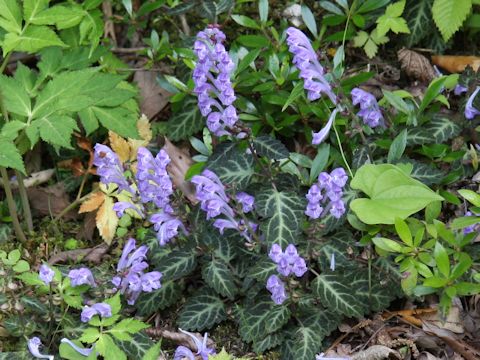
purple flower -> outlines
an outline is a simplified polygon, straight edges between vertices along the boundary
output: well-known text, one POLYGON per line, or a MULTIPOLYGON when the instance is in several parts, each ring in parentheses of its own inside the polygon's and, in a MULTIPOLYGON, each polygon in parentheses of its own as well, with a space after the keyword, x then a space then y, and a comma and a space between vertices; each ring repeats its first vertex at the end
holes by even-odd
POLYGON ((457 84, 454 89, 454 94, 458 96, 462 94, 463 93, 468 91, 468 88, 465 86, 458 84, 457 84))
POLYGON ((40 359, 45 359, 54 360, 54 356, 52 355, 45 355, 41 354, 39 349, 42 344, 41 340, 37 337, 32 337, 34 338, 29 339, 27 345, 29 350, 33 357, 40 359))
POLYGON ((476 109, 473 105, 473 102, 476 96, 480 90, 480 86, 479 85, 471 95, 468 100, 465 109, 465 118, 470 120, 474 118, 475 116, 480 115, 480 110, 476 109))
POLYGON ((236 98, 230 78, 234 68, 234 64, 225 48, 223 44, 226 38, 224 34, 217 28, 208 28, 197 34, 197 39, 194 44, 194 52, 197 57, 197 63, 193 73, 193 78, 195 86, 194 91, 197 95, 199 108, 203 116, 207 116, 207 126, 211 132, 217 136, 228 135, 235 125, 238 119, 236 109, 232 105, 236 98))
POLYGON ((324 76, 325 74, 323 67, 319 63, 317 55, 313 49, 309 40, 303 32, 293 27, 289 27, 286 32, 287 34, 287 43, 289 47, 289 51, 294 55, 293 62, 300 72, 300 76, 304 81, 304 87, 308 95, 308 99, 312 101, 320 98, 322 93, 327 95, 335 105, 337 101, 330 85, 324 76))
POLYGON ((201 202, 201 209, 207 212, 207 219, 214 218, 221 214, 223 214, 230 218, 234 218, 234 211, 228 204, 229 200, 225 192, 225 188, 216 174, 207 169, 199 175, 192 177, 191 181, 196 187, 196 196, 201 202))
POLYGON ((288 297, 286 293, 285 286, 285 285, 280 279, 277 275, 272 275, 267 279, 267 283, 266 286, 267 290, 271 292, 272 296, 271 297, 274 302, 278 305, 282 304, 288 297))
POLYGON ((97 174, 100 176, 101 182, 107 185, 112 183, 117 185, 120 191, 124 190, 129 192, 133 192, 129 184, 125 178, 123 172, 123 168, 119 159, 116 153, 111 150, 108 146, 101 144, 97 143, 94 148, 94 158, 93 163, 97 168, 97 174))
POLYGON ((89 285, 96 288, 96 284, 94 280, 92 272, 87 268, 83 267, 83 268, 71 270, 68 275, 68 278, 69 276, 71 282, 71 286, 74 287, 82 285, 89 285))
POLYGON ((123 201, 118 201, 120 202, 116 202, 113 206, 113 210, 117 213, 117 215, 120 219, 124 214, 127 209, 131 209, 135 211, 143 218, 144 216, 143 211, 132 203, 123 201))
POLYGON ((54 277, 55 273, 47 264, 42 264, 39 270, 39 277, 45 284, 47 286, 51 283, 54 277))
POLYGON ((283 252, 281 246, 277 244, 273 244, 270 250, 269 255, 270 258, 273 262, 277 263, 280 261, 283 256, 283 252))
POLYGON ((164 213, 155 214, 150 217, 150 221, 154 224, 154 228, 157 233, 157 239, 159 240, 159 244, 162 246, 166 245, 171 239, 178 235, 178 230, 179 228, 183 230, 184 234, 188 234, 182 222, 176 217, 168 213, 164 212, 164 213))
POLYGON ((93 316, 98 315, 102 317, 103 318, 108 318, 112 316, 111 308, 109 304, 105 303, 97 303, 92 306, 91 307, 86 305, 83 309, 81 313, 81 321, 84 322, 89 322, 93 316))
POLYGON ((194 355, 191 350, 184 346, 178 346, 175 352, 174 360, 182 360, 185 358, 195 360, 195 355, 200 356, 202 360, 208 360, 209 355, 214 355, 216 354, 215 350, 207 346, 208 335, 206 332, 204 335, 203 341, 201 341, 192 333, 179 329, 183 333, 191 337, 195 344, 198 351, 194 355))
POLYGON ((162 277, 162 273, 161 273, 157 271, 154 271, 143 274, 140 279, 142 290, 145 292, 152 292, 152 291, 160 288, 161 287, 160 280, 162 277))
POLYGON ((376 127, 383 124, 383 117, 376 99, 373 95, 359 88, 355 88, 351 90, 352 101, 353 105, 360 105, 360 111, 356 114, 363 119, 364 123, 372 128, 376 127))
POLYGON ((307 270, 306 262, 298 253, 296 247, 292 244, 290 244, 286 247, 285 252, 283 252, 281 246, 277 244, 273 244, 271 248, 269 253, 269 257, 277 264, 277 270, 280 274, 284 276, 289 276, 292 272, 298 277, 303 276, 307 270))
POLYGON ((254 197, 244 192, 240 192, 236 194, 236 199, 242 206, 242 210, 245 214, 253 210, 255 201, 254 197))
MULTIPOLYGON (((477 224, 473 224, 473 225, 468 226, 463 229, 464 236, 465 235, 474 232, 477 226, 477 224)), ((465 211, 465 216, 473 216, 472 212, 468 211, 466 213, 465 211)))
POLYGON ((62 338, 61 341, 61 343, 65 343, 70 345, 74 350, 83 356, 88 357, 91 353, 94 347, 93 345, 91 348, 83 348, 78 346, 70 340, 66 338, 62 338))
POLYGON ((301 257, 298 256, 293 263, 292 270, 292 271, 297 277, 301 277, 308 271, 305 260, 301 257))
POLYGON ((318 145, 324 141, 328 135, 334 122, 336 115, 338 111, 339 110, 335 109, 334 110, 331 114, 327 123, 324 128, 323 128, 318 132, 317 133, 313 132, 312 135, 312 144, 314 145, 318 145))
POLYGON ((320 173, 318 179, 317 183, 313 184, 306 195, 308 202, 305 214, 312 219, 317 219, 325 215, 328 209, 331 215, 339 219, 346 212, 345 205, 342 199, 343 193, 343 189, 348 180, 348 176, 343 168, 335 168, 330 174, 325 172, 320 173))

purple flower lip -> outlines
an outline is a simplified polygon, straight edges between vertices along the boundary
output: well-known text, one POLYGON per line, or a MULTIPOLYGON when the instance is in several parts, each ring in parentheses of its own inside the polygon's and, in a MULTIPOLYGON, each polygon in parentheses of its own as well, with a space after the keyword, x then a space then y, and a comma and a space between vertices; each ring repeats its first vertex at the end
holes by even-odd
POLYGON ((42 264, 39 271, 39 278, 48 286, 53 280, 55 273, 47 264, 42 264))
POLYGON ((480 110, 476 108, 473 106, 473 102, 480 90, 480 86, 478 86, 468 99, 465 109, 465 118, 469 120, 473 119, 474 118, 478 115, 480 115, 480 110))
POLYGON ((82 311, 81 314, 81 321, 86 323, 90 321, 91 320, 93 316, 98 315, 102 317, 103 318, 108 318, 112 316, 111 308, 109 304, 105 303, 97 303, 91 306, 85 306, 82 311))
POLYGON ((359 88, 355 88, 351 90, 352 101, 353 105, 360 105, 360 111, 356 114, 363 119, 364 123, 372 128, 374 128, 384 123, 382 114, 379 106, 377 102, 375 97, 371 94, 359 88))

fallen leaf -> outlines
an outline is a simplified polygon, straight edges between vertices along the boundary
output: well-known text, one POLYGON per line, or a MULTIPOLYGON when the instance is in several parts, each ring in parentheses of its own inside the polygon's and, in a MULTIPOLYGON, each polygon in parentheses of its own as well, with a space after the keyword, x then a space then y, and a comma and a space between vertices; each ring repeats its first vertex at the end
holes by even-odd
POLYGON ((351 360, 374 360, 395 359, 402 359, 401 355, 396 351, 385 346, 381 345, 374 345, 369 348, 363 351, 351 355, 351 360))
POLYGON ((144 71, 136 71, 133 79, 137 84, 140 89, 140 96, 141 100, 140 105, 141 112, 146 115, 150 119, 154 118, 168 103, 168 100, 171 94, 158 85, 157 78, 158 72, 146 70, 144 71))
POLYGON ((115 234, 118 224, 119 220, 116 213, 113 209, 114 203, 112 197, 106 197, 102 205, 99 209, 96 216, 96 220, 97 228, 102 238, 107 244, 111 243, 115 234))
POLYGON ((104 255, 108 249, 108 245, 104 244, 101 244, 93 248, 79 249, 66 251, 56 254, 49 259, 48 262, 50 265, 54 265, 58 263, 64 263, 70 261, 78 262, 80 260, 90 262, 97 264, 101 263, 102 259, 104 255))
POLYGON ((480 66, 480 57, 472 56, 467 56, 445 55, 433 55, 432 60, 433 64, 451 73, 461 73, 467 66, 471 66, 475 72, 480 66))
MULTIPOLYGON (((65 190, 64 184, 61 182, 48 187, 35 187, 27 188, 27 193, 29 198, 32 211, 35 215, 42 216, 55 216, 61 213, 65 208, 71 204, 71 202, 65 190)), ((76 210, 72 210, 64 215, 64 219, 75 219, 77 216, 76 210)))
POLYGON ((408 77, 427 83, 431 82, 437 75, 433 67, 428 59, 424 56, 414 51, 405 48, 401 48, 397 53, 398 58, 401 64, 402 70, 406 73, 408 77))
POLYGON ((446 318, 441 318, 439 312, 433 313, 423 313, 420 317, 423 322, 427 322, 432 324, 441 329, 445 329, 453 332, 459 334, 463 334, 464 330, 461 311, 457 306, 452 306, 446 318))
POLYGON ((118 155, 121 162, 123 163, 130 159, 130 146, 127 140, 112 131, 109 131, 109 139, 110 145, 113 151, 118 155))
POLYGON ((104 193, 100 191, 96 191, 88 197, 88 199, 81 204, 79 211, 79 213, 82 213, 91 212, 98 209, 103 203, 106 197, 104 193))
POLYGON ((72 171, 73 175, 77 177, 81 176, 85 173, 85 169, 80 159, 78 158, 72 158, 74 159, 69 159, 58 162, 57 166, 60 168, 69 169, 72 171))

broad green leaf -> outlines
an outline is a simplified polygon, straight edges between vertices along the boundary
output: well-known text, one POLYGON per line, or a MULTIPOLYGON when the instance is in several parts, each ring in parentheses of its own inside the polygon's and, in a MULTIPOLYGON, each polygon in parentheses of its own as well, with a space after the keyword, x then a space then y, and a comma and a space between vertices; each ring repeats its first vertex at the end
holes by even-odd
POLYGON ((26 22, 33 23, 32 21, 38 13, 48 7, 49 0, 24 0, 23 3, 23 16, 26 21, 26 22))
POLYGON ((15 169, 20 171, 24 174, 26 174, 24 165, 22 157, 19 152, 17 148, 13 142, 0 137, 0 166, 7 168, 15 169))
POLYGON ((394 107, 401 112, 405 114, 409 114, 411 112, 410 108, 403 98, 393 92, 387 91, 388 90, 383 90, 383 94, 384 94, 386 100, 394 107))
POLYGON ((249 52, 240 60, 236 69, 235 70, 235 75, 237 75, 241 73, 254 62, 261 52, 263 50, 259 49, 254 49, 249 52))
POLYGON ((480 222, 480 217, 476 216, 468 216, 464 217, 456 218, 452 221, 451 225, 451 229, 455 230, 462 229, 469 226, 477 224, 480 222))
MULTIPOLYGON (((22 29, 22 14, 21 9, 16 0, 0 0, 0 27, 4 28, 8 32, 19 34, 22 29)), ((8 51, 4 50, 4 54, 8 51)))
POLYGON ((310 182, 313 183, 318 177, 320 173, 326 166, 327 165, 330 153, 330 145, 325 143, 321 144, 317 150, 317 154, 313 161, 312 166, 310 172, 310 182))
POLYGON ((390 163, 395 162, 395 161, 400 159, 404 152, 406 147, 407 134, 407 130, 405 128, 394 140, 391 145, 388 154, 388 160, 386 160, 390 163))
POLYGON ((258 48, 268 47, 270 45, 270 41, 265 37, 260 35, 239 35, 241 36, 237 37, 236 41, 242 45, 247 47, 258 48))
POLYGON ((475 192, 471 190, 465 189, 461 189, 457 191, 459 192, 459 194, 469 202, 475 206, 478 207, 480 207, 480 195, 475 192))
POLYGON ((355 296, 355 292, 351 289, 349 280, 341 274, 335 273, 323 273, 312 282, 312 288, 314 295, 318 296, 323 304, 328 307, 330 311, 341 313, 347 316, 360 318, 363 314, 365 305, 362 300, 355 296))
POLYGON ((70 28, 79 24, 87 13, 79 7, 75 6, 70 6, 56 5, 52 7, 40 12, 32 19, 31 23, 38 25, 56 25, 58 30, 70 28))
POLYGON ((95 345, 95 350, 99 352, 105 360, 127 360, 125 353, 118 347, 110 336, 106 334, 101 334, 95 345))
POLYGON ((267 335, 263 338, 259 339, 255 339, 253 342, 253 351, 258 354, 264 353, 265 351, 275 347, 281 344, 284 338, 283 334, 279 333, 275 333, 267 335))
POLYGON ((447 79, 446 75, 441 77, 434 79, 430 84, 425 93, 419 108, 418 112, 420 113, 424 111, 428 106, 441 92, 447 79))
POLYGON ((212 259, 203 265, 202 270, 202 276, 206 283, 218 293, 223 296, 227 297, 233 300, 238 290, 235 284, 235 278, 232 272, 224 262, 216 259, 212 259))
POLYGON ((434 252, 434 256, 436 263, 437 266, 441 274, 443 274, 445 278, 448 278, 450 274, 450 263, 447 252, 443 246, 438 240, 435 245, 434 252))
POLYGON ((30 97, 20 82, 13 78, 4 75, 0 75, 0 90, 1 100, 5 107, 8 112, 24 116, 30 116, 32 111, 31 110, 31 101, 30 97))
POLYGON ((114 108, 106 108, 93 106, 92 109, 95 115, 101 124, 106 128, 112 131, 125 138, 138 139, 139 137, 137 128, 136 124, 137 120, 137 115, 129 110, 120 107, 114 108))
POLYGON ((245 27, 255 29, 260 29, 260 26, 256 21, 249 17, 244 15, 238 15, 235 14, 231 15, 231 18, 238 24, 245 27))
POLYGON ((196 101, 193 97, 189 97, 182 103, 182 111, 173 114, 173 115, 167 123, 166 133, 169 139, 173 141, 185 140, 202 129, 205 124, 204 119, 198 109, 196 101))
POLYGON ((269 159, 277 160, 284 159, 289 157, 289 151, 282 142, 268 135, 261 136, 257 137, 253 140, 253 142, 256 150, 259 155, 265 157, 269 159))
POLYGON ((304 214, 305 204, 304 199, 297 194, 293 192, 278 191, 273 189, 265 190, 257 194, 256 198, 257 202, 257 209, 259 213, 264 219, 260 225, 265 235, 265 239, 268 245, 276 243, 284 247, 291 243, 297 243, 304 214))
POLYGON ((269 1, 267 0, 259 0, 259 16, 262 23, 265 23, 268 19, 269 5, 269 1))
POLYGON ((45 141, 53 145, 57 145, 63 147, 72 149, 71 142, 71 136, 74 130, 79 130, 77 124, 75 120, 67 116, 57 115, 47 117, 43 117, 32 122, 31 126, 35 126, 39 131, 40 137, 45 141))
POLYGON ((131 340, 127 341, 123 341, 115 340, 115 342, 118 346, 128 357, 128 359, 139 359, 145 360, 144 358, 152 347, 154 346, 154 342, 145 334, 142 332, 133 335, 131 340))
POLYGON ((89 327, 83 331, 82 335, 78 340, 82 342, 88 343, 90 344, 95 342, 99 338, 100 334, 99 330, 97 328, 89 327))
POLYGON ((3 51, 4 55, 13 50, 30 53, 34 53, 44 48, 51 46, 57 46, 66 47, 67 45, 59 38, 55 32, 46 26, 40 26, 30 25, 25 31, 20 34, 8 33, 5 37, 3 44, 3 51))
POLYGON ((410 246, 413 246, 413 241, 411 232, 406 222, 400 218, 396 218, 395 221, 395 229, 397 233, 401 239, 404 243, 410 246))
POLYGON ((454 1, 450 0, 435 0, 432 7, 432 12, 433 18, 445 42, 449 40, 455 32, 459 30, 463 23, 471 12, 472 4, 472 0, 458 0, 454 1))
POLYGON ((222 300, 217 296, 209 292, 204 291, 199 294, 195 295, 188 299, 180 312, 177 322, 179 327, 192 331, 201 331, 205 329, 211 328, 216 324, 226 319, 226 307, 222 300))
POLYGON ((402 245, 401 245, 395 241, 386 238, 380 237, 376 237, 372 238, 373 243, 379 248, 385 251, 390 252, 394 252, 401 253, 402 251, 402 245))
POLYGON ((182 297, 183 282, 179 281, 167 280, 169 281, 162 281, 161 288, 153 291, 149 293, 142 293, 139 298, 135 303, 135 307, 137 310, 139 315, 146 316, 150 315, 160 310, 162 310, 172 305, 182 297))
POLYGON ((457 262, 453 268, 450 277, 451 281, 452 280, 459 278, 461 276, 472 266, 473 262, 471 257, 466 253, 460 253, 458 257, 457 262))
POLYGON ((187 250, 174 250, 164 259, 158 263, 156 269, 162 273, 165 280, 175 280, 187 275, 192 272, 195 268, 197 260, 196 259, 196 255, 194 252, 187 250))
POLYGON ((238 149, 235 143, 231 143, 225 142, 218 145, 207 163, 207 168, 216 173, 223 182, 235 187, 238 189, 243 189, 249 184, 254 172, 254 168, 253 166, 254 160, 252 155, 238 149))

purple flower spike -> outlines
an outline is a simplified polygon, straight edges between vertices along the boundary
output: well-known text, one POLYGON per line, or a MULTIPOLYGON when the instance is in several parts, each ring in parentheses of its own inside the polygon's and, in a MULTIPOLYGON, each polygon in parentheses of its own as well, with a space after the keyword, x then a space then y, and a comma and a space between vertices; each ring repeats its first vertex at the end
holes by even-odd
POLYGON ((69 276, 71 282, 71 286, 74 287, 82 285, 89 285, 96 288, 96 284, 94 280, 92 272, 87 268, 83 267, 83 268, 71 270, 68 275, 68 278, 69 276))
POLYGON ((469 98, 466 105, 465 110, 465 118, 469 120, 472 120, 475 116, 480 115, 480 110, 479 110, 474 107, 473 106, 473 102, 480 90, 480 86, 478 86, 469 98))
POLYGON ((328 135, 335 120, 338 110, 334 108, 334 111, 332 112, 328 121, 324 128, 323 128, 317 133, 313 132, 312 135, 313 135, 312 142, 313 145, 318 145, 324 141, 328 135))
POLYGON ((236 194, 236 199, 242 206, 242 212, 247 213, 253 210, 254 206, 254 201, 255 201, 254 197, 244 192, 240 192, 236 194))
POLYGON ((363 119, 364 123, 372 128, 376 127, 383 124, 383 117, 376 99, 373 95, 359 88, 355 88, 351 90, 352 101, 353 105, 360 105, 360 111, 356 114, 363 119))
POLYGON ((159 240, 159 244, 162 246, 166 245, 170 240, 178 235, 178 229, 180 228, 184 234, 188 234, 182 222, 176 217, 170 214, 166 213, 159 213, 151 216, 150 221, 154 224, 154 228, 157 233, 157 239, 159 240))
POLYGON ((286 293, 285 286, 285 285, 280 279, 277 275, 272 275, 267 279, 267 283, 266 286, 267 290, 271 292, 272 296, 271 297, 274 302, 278 305, 282 304, 288 297, 286 293))
POLYGON ((286 30, 287 36, 287 43, 289 47, 289 51, 294 55, 293 62, 300 72, 300 76, 304 81, 304 87, 308 94, 308 99, 312 101, 320 98, 325 93, 335 105, 337 103, 336 96, 333 92, 331 87, 327 80, 324 78, 325 73, 323 68, 320 64, 317 56, 311 45, 310 41, 303 32, 293 27, 291 27, 286 30))
POLYGON ((281 246, 277 244, 273 244, 270 250, 269 255, 270 258, 273 262, 277 263, 280 261, 283 256, 283 252, 281 246))
POLYGON ((97 173, 100 177, 101 182, 107 185, 111 183, 116 184, 121 192, 123 190, 130 192, 133 192, 124 176, 123 172, 123 168, 118 157, 116 153, 111 150, 108 146, 101 144, 97 143, 94 148, 94 159, 93 163, 97 168, 97 173))
POLYGON ((54 356, 52 355, 47 355, 41 354, 39 349, 42 344, 41 340, 37 337, 32 337, 34 338, 29 339, 27 345, 30 352, 32 356, 38 359, 45 359, 54 360, 54 356))
POLYGON ((216 28, 208 28, 197 34, 197 39, 194 44, 194 51, 198 60, 195 68, 193 72, 193 78, 195 85, 194 91, 197 95, 199 108, 202 115, 207 117, 207 126, 210 131, 217 136, 230 135, 230 130, 234 128, 238 118, 235 107, 232 105, 236 98, 234 92, 230 79, 234 68, 234 64, 225 48, 223 44, 226 38, 223 32, 216 28))
POLYGON ((47 286, 51 283, 54 277, 55 273, 47 264, 42 264, 39 271, 39 277, 45 284, 47 286))

